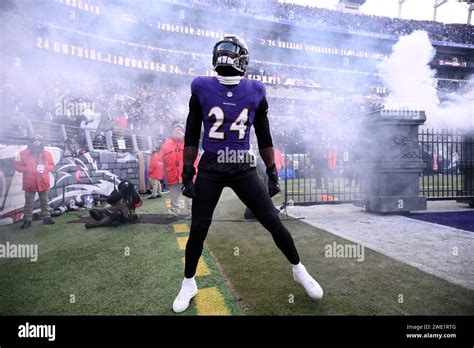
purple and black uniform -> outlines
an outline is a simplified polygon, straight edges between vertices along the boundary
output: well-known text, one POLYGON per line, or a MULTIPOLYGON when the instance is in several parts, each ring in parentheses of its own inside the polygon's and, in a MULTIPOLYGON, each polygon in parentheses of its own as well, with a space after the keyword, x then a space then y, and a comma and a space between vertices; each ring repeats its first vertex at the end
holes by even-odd
POLYGON ((249 150, 249 143, 250 129, 254 121, 256 111, 262 101, 265 97, 265 86, 260 82, 254 80, 242 79, 238 85, 231 89, 219 83, 217 79, 213 77, 199 77, 193 80, 191 87, 192 94, 196 95, 200 102, 202 113, 202 121, 204 125, 204 134, 202 146, 205 152, 216 155, 219 150, 225 150, 226 147, 231 150, 249 150))
POLYGON ((196 196, 193 200, 191 229, 186 249, 185 277, 190 278, 194 276, 205 238, 212 220, 213 213, 224 187, 230 187, 240 199, 253 213, 257 219, 271 234, 276 244, 293 265, 299 264, 299 257, 292 238, 290 234, 280 221, 268 192, 257 175, 255 167, 248 163, 218 163, 218 152, 227 150, 248 151, 250 147, 249 140, 251 125, 255 130, 259 149, 273 147, 267 114, 268 106, 265 94, 265 86, 260 82, 243 78, 239 84, 231 86, 223 85, 214 77, 196 77, 191 84, 192 95, 189 104, 189 113, 186 124, 185 146, 198 147, 201 131, 201 125, 204 124, 204 133, 202 143, 204 153, 200 160, 195 184, 196 196))
POLYGON ((215 77, 198 77, 193 80, 191 87, 192 95, 189 105, 189 113, 186 126, 185 146, 191 146, 198 147, 201 133, 201 125, 204 124, 204 131, 202 146, 205 152, 199 163, 199 171, 206 177, 226 177, 240 173, 244 175, 251 168, 249 163, 217 163, 216 159, 220 151, 232 150, 237 151, 248 151, 250 147, 249 141, 250 131, 253 124, 257 137, 259 149, 273 147, 267 114, 268 105, 265 95, 265 86, 260 82, 243 78, 238 85, 232 86, 221 85, 215 77))

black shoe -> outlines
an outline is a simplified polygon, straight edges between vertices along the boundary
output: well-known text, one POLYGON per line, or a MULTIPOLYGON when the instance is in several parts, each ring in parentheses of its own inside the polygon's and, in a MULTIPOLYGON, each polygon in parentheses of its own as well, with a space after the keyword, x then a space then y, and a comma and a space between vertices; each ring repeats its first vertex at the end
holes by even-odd
POLYGON ((95 227, 96 227, 97 221, 92 220, 85 223, 85 228, 88 229, 95 227))
POLYGON ((155 199, 158 197, 156 196, 149 196, 148 199, 155 199))
POLYGON ((43 221, 43 225, 53 225, 56 223, 50 218, 44 218, 43 221))
POLYGON ((31 226, 31 221, 24 221, 21 226, 20 228, 23 229, 30 228, 31 226))
POLYGON ((248 208, 247 207, 244 213, 244 218, 247 219, 256 219, 256 218, 252 211, 248 208))
POLYGON ((95 220, 99 221, 103 218, 103 214, 99 211, 96 209, 92 209, 91 211, 90 209, 90 213, 89 211, 91 217, 95 220))

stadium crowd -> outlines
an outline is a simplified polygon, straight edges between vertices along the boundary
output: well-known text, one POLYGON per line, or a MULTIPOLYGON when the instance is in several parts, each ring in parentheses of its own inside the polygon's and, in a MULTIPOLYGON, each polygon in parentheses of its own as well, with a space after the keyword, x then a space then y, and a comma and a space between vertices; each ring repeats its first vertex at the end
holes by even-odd
MULTIPOLYGON (((196 75, 206 75, 211 69, 210 54, 199 53, 153 46, 147 41, 123 41, 14 15, 4 14, 4 47, 11 46, 16 42, 27 43, 22 54, 31 58, 42 50, 51 53, 49 62, 58 63, 66 56, 53 52, 53 42, 60 42, 71 47, 85 47, 109 55, 127 57, 143 61, 152 61, 167 67, 166 74, 154 74, 146 71, 118 74, 103 69, 97 65, 96 76, 89 76, 78 70, 70 70, 67 77, 58 69, 45 67, 44 73, 29 70, 22 73, 28 77, 19 81, 7 76, 1 89, 3 108, 2 120, 15 115, 14 119, 32 118, 36 120, 60 123, 81 128, 93 127, 101 130, 122 129, 136 130, 147 133, 162 134, 177 119, 183 121, 186 115, 190 79, 196 75), (27 87, 21 86, 28 79, 27 87)), ((322 67, 309 61, 304 64, 287 64, 253 59, 247 73, 254 78, 265 78, 278 89, 290 91, 279 96, 269 93, 269 98, 272 121, 278 124, 276 134, 280 143, 286 143, 308 128, 308 124, 321 121, 346 120, 354 115, 380 108, 383 95, 387 92, 377 74, 352 70, 348 67, 338 69, 322 67), (300 97, 308 90, 321 91, 321 96, 300 97), (292 122, 296 116, 300 122, 292 122)), ((454 92, 466 83, 440 75, 438 87, 447 92, 454 92)), ((221 8, 236 6, 246 9, 246 4, 236 1, 215 2, 209 1, 198 1, 221 8)), ((269 1, 279 12, 299 13, 300 7, 295 5, 281 4, 269 1)), ((328 16, 335 11, 315 9, 305 9, 309 11, 320 11, 328 16)), ((82 60, 81 64, 92 67, 96 62, 82 60)), ((345 22, 341 17, 337 23, 345 22)))
POLYGON ((415 30, 426 30, 431 40, 459 43, 474 44, 473 26, 465 24, 445 24, 433 21, 423 21, 402 19, 367 15, 361 14, 351 14, 327 9, 311 7, 294 4, 277 2, 276 0, 269 0, 259 1, 257 6, 250 1, 246 0, 180 0, 180 2, 190 5, 201 4, 213 9, 238 11, 244 13, 253 15, 270 14, 277 18, 305 22, 320 26, 335 27, 352 31, 368 32, 398 36, 409 34, 415 30))
MULTIPOLYGON (((65 32, 56 27, 42 24, 36 24, 34 36, 53 41, 65 42, 73 46, 80 42, 86 42, 87 46, 96 50, 118 56, 130 57, 139 60, 145 60, 159 62, 173 67, 173 72, 178 74, 187 75, 205 74, 211 71, 205 68, 210 66, 210 55, 185 51, 165 49, 142 44, 99 37, 88 33, 72 30, 65 32)), ((383 86, 377 74, 373 73, 354 70, 358 66, 341 68, 330 68, 322 67, 318 64, 313 64, 308 58, 304 64, 289 64, 254 60, 247 74, 264 76, 278 84, 329 89, 334 90, 356 90, 371 93, 375 88, 383 86)), ((463 81, 452 81, 443 85, 447 85, 451 88, 462 85, 463 81)))

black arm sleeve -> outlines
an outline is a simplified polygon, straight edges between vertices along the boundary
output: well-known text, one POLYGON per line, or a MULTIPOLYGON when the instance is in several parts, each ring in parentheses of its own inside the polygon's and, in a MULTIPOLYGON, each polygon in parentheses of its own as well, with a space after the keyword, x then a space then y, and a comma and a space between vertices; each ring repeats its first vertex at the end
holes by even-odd
POLYGON ((186 123, 186 129, 184 141, 184 146, 199 147, 199 141, 201 133, 202 119, 202 109, 200 104, 199 99, 195 94, 192 94, 189 103, 189 112, 186 123))
POLYGON ((255 129, 259 149, 265 149, 263 148, 273 147, 272 139, 270 131, 268 116, 267 117, 268 109, 268 103, 266 99, 267 98, 263 98, 256 111, 254 120, 253 124, 255 129))
POLYGON ((116 189, 114 189, 114 190, 108 197, 106 201, 110 204, 112 205, 118 202, 119 200, 123 198, 123 196, 121 192, 120 192, 116 189))

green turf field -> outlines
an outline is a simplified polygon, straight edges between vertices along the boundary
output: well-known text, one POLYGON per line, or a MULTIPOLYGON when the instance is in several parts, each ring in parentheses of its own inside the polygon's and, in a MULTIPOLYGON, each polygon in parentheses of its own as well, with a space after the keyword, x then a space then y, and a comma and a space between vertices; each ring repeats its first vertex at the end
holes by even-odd
MULTIPOLYGON (((178 248, 177 238, 187 233, 175 233, 171 225, 136 224, 86 230, 83 224, 66 223, 79 218, 73 213, 69 213, 56 219, 56 226, 44 226, 39 222, 34 222, 34 227, 27 230, 20 230, 20 224, 0 228, 0 243, 38 244, 38 262, 22 259, 0 259, 0 315, 49 315, 53 314, 70 315, 173 315, 171 305, 180 287, 184 269, 182 261, 185 251, 178 248)), ((225 299, 225 306, 229 313, 235 315, 243 313, 233 300, 231 293, 219 274, 214 261, 205 249, 204 258, 211 275, 198 277, 200 287, 215 286, 225 299)), ((165 212, 163 200, 145 200, 144 205, 138 213, 152 213, 165 212)), ((192 306, 185 314, 193 315, 197 314, 196 306, 192 306)), ((87 212, 79 213, 86 216, 87 212)))
MULTIPOLYGON (((309 298, 291 276, 291 267, 272 241, 270 234, 255 222, 242 222, 244 207, 230 190, 225 190, 215 214, 215 220, 209 232, 204 257, 207 273, 196 277, 200 293, 185 314, 276 315, 406 315, 461 315, 474 313, 474 292, 470 291, 366 248, 364 262, 358 262, 354 259, 324 258, 324 245, 334 242, 345 243, 341 238, 296 220, 286 220, 285 224, 292 233, 302 259, 309 271, 321 284, 325 292, 324 299, 318 302, 309 298)), ((187 236, 187 232, 176 232, 174 225, 189 225, 189 220, 167 225, 140 224, 85 230, 82 224, 66 223, 79 218, 73 213, 57 218, 54 226, 43 226, 36 222, 34 228, 20 231, 19 224, 0 228, 0 243, 39 244, 39 262, 13 259, 0 259, 0 315, 56 314, 75 315, 172 315, 171 304, 179 289, 182 278, 184 250, 180 250, 178 240, 187 236), (74 294, 75 303, 70 302, 74 294)), ((166 209, 162 200, 145 201, 138 213, 163 213, 166 209)), ((279 194, 275 202, 280 202, 284 199, 279 194)))
MULTIPOLYGON (((302 288, 292 280, 290 267, 284 257, 274 245, 270 234, 258 224, 249 222, 237 224, 223 221, 218 221, 212 226, 207 239, 208 246, 220 263, 227 278, 231 280, 236 296, 243 299, 243 305, 248 314, 262 315, 449 315, 474 314, 474 292, 448 282, 366 248, 364 262, 358 262, 354 259, 328 258, 324 257, 324 245, 334 243, 351 243, 339 237, 306 224, 300 220, 284 221, 293 236, 303 262, 312 275, 318 280, 325 292, 323 300, 319 302, 314 301, 307 296, 302 288), (239 247, 239 257, 233 256, 232 249, 239 247), (401 294, 404 302, 399 304, 401 294)), ((227 191, 219 205, 219 209, 215 215, 215 220, 224 220, 229 217, 239 218, 245 208, 236 198, 232 192, 227 191)), ((282 201, 281 194, 274 201, 282 201)))

